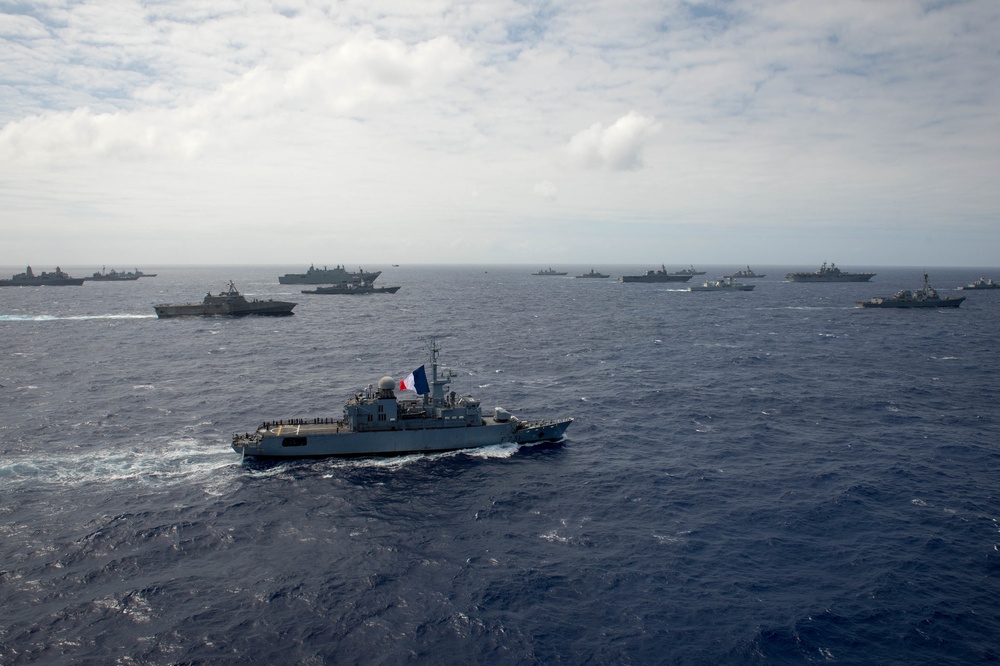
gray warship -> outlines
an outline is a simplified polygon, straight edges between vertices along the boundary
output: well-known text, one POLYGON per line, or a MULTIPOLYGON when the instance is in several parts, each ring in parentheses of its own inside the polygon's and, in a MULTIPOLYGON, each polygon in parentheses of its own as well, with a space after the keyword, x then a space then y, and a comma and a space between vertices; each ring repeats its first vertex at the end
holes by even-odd
POLYGON ((153 306, 157 316, 161 318, 196 316, 288 316, 295 313, 291 312, 297 303, 269 300, 247 300, 236 288, 231 280, 228 285, 228 290, 217 295, 207 294, 201 303, 160 304, 153 306))
POLYGON ((156 274, 146 274, 136 269, 134 271, 120 272, 114 269, 107 271, 103 269, 94 273, 89 277, 83 279, 86 281, 135 281, 142 277, 156 277, 156 274))
POLYGON ((920 291, 901 290, 891 297, 874 297, 867 301, 861 301, 856 304, 863 308, 926 308, 959 307, 966 297, 940 297, 936 291, 930 285, 926 272, 923 276, 923 287, 920 291))
POLYGON ((688 287, 689 291, 752 291, 756 285, 742 283, 734 281, 732 276, 726 276, 717 279, 706 281, 702 285, 688 287))
POLYGON ((745 270, 741 270, 736 272, 731 275, 731 277, 736 278, 748 279, 763 278, 767 275, 763 274, 758 274, 753 271, 748 265, 745 270))
POLYGON ((381 271, 367 272, 360 268, 357 272, 348 272, 344 267, 339 265, 332 269, 325 267, 318 269, 311 264, 309 268, 305 273, 289 273, 278 278, 280 284, 337 284, 347 282, 359 282, 372 283, 381 275, 381 271))
POLYGON ((537 272, 531 274, 537 276, 564 276, 568 275, 568 272, 560 272, 555 270, 551 268, 542 269, 537 272))
POLYGON ((698 271, 691 265, 688 269, 682 269, 675 271, 670 274, 675 275, 686 275, 690 277, 692 276, 705 275, 707 271, 698 271))
POLYGON ((853 273, 842 271, 832 263, 828 266, 824 261, 819 270, 812 272, 793 272, 785 274, 786 279, 791 282, 808 282, 812 283, 819 282, 825 283, 830 282, 867 282, 876 274, 871 272, 865 272, 853 273))
POLYGON ((1000 283, 997 283, 991 278, 982 277, 977 280, 965 286, 958 287, 959 290, 987 290, 1000 289, 1000 283))
POLYGON ((352 397, 344 406, 342 418, 295 419, 261 423, 253 433, 235 433, 232 440, 232 449, 244 456, 272 458, 289 458, 383 456, 457 450, 507 443, 520 444, 561 440, 573 418, 530 421, 522 421, 497 406, 491 415, 483 415, 479 399, 444 391, 451 378, 451 372, 438 372, 438 347, 432 343, 429 382, 423 365, 398 384, 391 376, 380 379, 376 388, 371 386, 352 397), (416 399, 397 398, 395 390, 413 388, 420 397, 416 399))
POLYGON ((588 273, 577 275, 576 278, 595 278, 597 279, 610 277, 610 275, 597 272, 592 268, 588 273))
POLYGON ((397 293, 401 286, 381 287, 376 287, 364 282, 352 283, 345 282, 337 285, 325 286, 318 287, 314 290, 301 290, 305 294, 324 294, 347 295, 391 294, 397 293))
POLYGON ((630 275, 620 276, 620 281, 624 283, 634 282, 643 283, 682 282, 687 282, 693 276, 689 274, 668 273, 662 263, 659 270, 649 270, 643 275, 630 275))
POLYGON ((11 279, 6 279, 0 280, 0 286, 79 286, 83 284, 84 278, 73 278, 64 272, 57 266, 54 272, 43 272, 36 275, 29 265, 25 272, 13 275, 11 279))

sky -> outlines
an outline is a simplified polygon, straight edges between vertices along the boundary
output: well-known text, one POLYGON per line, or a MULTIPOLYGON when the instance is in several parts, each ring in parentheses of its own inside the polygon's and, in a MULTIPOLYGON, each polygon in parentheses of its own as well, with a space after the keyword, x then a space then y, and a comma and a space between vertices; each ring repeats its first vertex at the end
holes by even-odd
POLYGON ((0 0, 0 264, 47 270, 56 264, 130 267, 171 264, 417 264, 660 265, 720 264, 882 266, 1000 266, 1000 3, 995 0, 518 0, 145 0, 0 0))

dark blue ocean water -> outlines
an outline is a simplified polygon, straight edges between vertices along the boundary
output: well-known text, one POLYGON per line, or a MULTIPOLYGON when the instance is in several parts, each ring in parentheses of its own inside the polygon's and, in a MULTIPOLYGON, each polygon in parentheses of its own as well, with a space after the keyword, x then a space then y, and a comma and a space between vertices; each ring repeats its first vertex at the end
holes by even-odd
MULTIPOLYGON (((537 267, 386 267, 380 285, 403 285, 396 296, 306 296, 276 278, 301 266, 222 268, 146 267, 160 276, 135 282, 0 291, 0 664, 402 664, 774 664, 778 663, 967 664, 1000 661, 1000 292, 972 292, 958 311, 858 310, 852 302, 919 286, 922 269, 882 268, 870 284, 805 285, 782 282, 788 267, 753 267, 768 273, 753 293, 686 293, 667 286, 530 276, 537 267), (457 378, 452 388, 525 417, 570 416, 576 418, 563 443, 391 459, 243 464, 229 446, 230 435, 269 419, 339 415, 345 398, 385 374, 398 378, 424 362, 432 335, 457 378), (298 301, 290 318, 157 320, 153 303, 197 300, 231 280, 248 296, 298 301)), ((930 278, 943 294, 984 274, 1000 279, 1000 270, 933 269, 930 278)), ((596 267, 616 275, 649 267, 596 267)), ((735 267, 710 267, 708 278, 735 267)))

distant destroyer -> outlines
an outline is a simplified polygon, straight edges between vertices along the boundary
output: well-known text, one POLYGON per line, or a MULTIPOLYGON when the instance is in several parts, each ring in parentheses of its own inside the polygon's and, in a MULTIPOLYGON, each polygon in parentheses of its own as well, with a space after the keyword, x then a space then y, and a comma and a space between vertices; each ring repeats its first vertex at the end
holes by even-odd
POLYGON ((698 271, 691 265, 688 269, 682 269, 675 271, 670 274, 675 275, 686 275, 690 277, 692 276, 705 275, 707 271, 698 271))
POLYGON ((265 316, 287 316, 295 313, 291 312, 297 303, 269 300, 247 300, 235 287, 231 280, 228 285, 228 290, 217 295, 207 294, 201 303, 162 304, 153 306, 157 316, 161 318, 196 316, 246 316, 250 315, 265 316))
POLYGON ((561 439, 573 418, 530 421, 521 421, 500 407, 495 408, 492 415, 483 415, 479 399, 444 391, 452 376, 449 372, 438 373, 438 347, 431 345, 431 375, 429 383, 423 365, 399 383, 387 376, 380 379, 376 388, 370 386, 346 402, 341 418, 296 419, 264 422, 252 433, 235 433, 232 440, 232 449, 245 456, 284 458, 392 455, 460 450, 498 444, 523 444, 561 439), (416 399, 396 398, 396 390, 413 389, 420 397, 416 399))
POLYGON ((11 279, 6 279, 0 280, 0 286, 79 286, 83 284, 85 278, 73 278, 64 272, 57 266, 54 272, 43 272, 36 275, 29 265, 25 272, 13 275, 11 279))
POLYGON ((537 276, 564 276, 568 275, 568 272, 560 272, 555 270, 551 268, 539 270, 538 272, 532 273, 532 275, 537 276))
POLYGON ((981 277, 977 280, 965 286, 958 287, 959 290, 987 290, 1000 289, 1000 283, 994 282, 992 278, 981 277))
POLYGON ((693 276, 689 274, 668 273, 662 263, 659 270, 648 270, 644 275, 624 275, 619 278, 621 282, 628 283, 636 282, 641 283, 681 282, 687 282, 693 276))
POLYGON ((375 287, 369 284, 361 282, 362 283, 342 283, 338 285, 334 285, 322 287, 318 287, 314 290, 301 290, 305 294, 319 294, 352 295, 387 294, 395 294, 400 288, 400 286, 383 287, 375 287))
POLYGON ((597 272, 592 268, 589 273, 578 275, 577 274, 576 278, 606 278, 610 277, 610 275, 597 272))
POLYGON ((861 308, 935 308, 950 307, 957 308, 964 301, 966 297, 940 297, 936 291, 930 285, 926 272, 923 276, 923 287, 920 291, 901 290, 891 297, 874 297, 867 301, 856 302, 861 308))
POLYGON ((351 283, 372 283, 381 275, 381 271, 367 272, 359 268, 358 272, 348 272, 344 267, 339 265, 332 269, 327 268, 317 269, 313 264, 305 273, 288 273, 278 278, 280 284, 337 284, 346 282, 351 283))
POLYGON ((741 270, 736 272, 731 275, 731 277, 739 279, 750 279, 763 278, 767 276, 764 274, 758 274, 753 271, 748 265, 745 270, 741 270))
POLYGON ((876 274, 871 272, 865 272, 853 273, 842 271, 832 263, 828 266, 825 261, 818 270, 814 272, 793 272, 785 274, 786 279, 791 282, 867 282, 876 274))

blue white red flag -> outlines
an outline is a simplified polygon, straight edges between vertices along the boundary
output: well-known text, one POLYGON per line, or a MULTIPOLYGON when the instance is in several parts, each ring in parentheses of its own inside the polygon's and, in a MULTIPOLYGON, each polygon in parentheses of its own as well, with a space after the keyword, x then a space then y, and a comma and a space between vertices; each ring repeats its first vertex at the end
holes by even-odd
POLYGON ((411 373, 404 379, 400 381, 399 390, 413 390, 419 394, 427 394, 431 392, 427 380, 423 364, 411 373))

